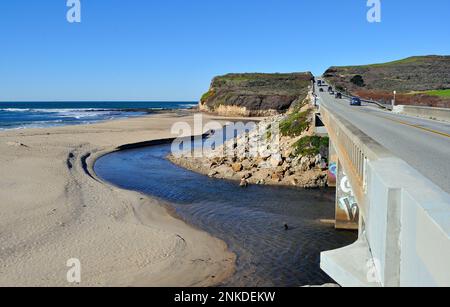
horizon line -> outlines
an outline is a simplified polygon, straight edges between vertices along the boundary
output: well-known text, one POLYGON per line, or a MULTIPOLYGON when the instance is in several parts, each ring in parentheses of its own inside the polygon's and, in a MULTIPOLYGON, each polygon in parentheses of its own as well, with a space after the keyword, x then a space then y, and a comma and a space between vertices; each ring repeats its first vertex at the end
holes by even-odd
POLYGON ((131 102, 148 102, 169 103, 173 102, 180 103, 198 103, 198 100, 18 100, 14 101, 10 100, 12 101, 0 101, 0 103, 25 103, 29 102, 42 103, 53 103, 80 102, 131 102))

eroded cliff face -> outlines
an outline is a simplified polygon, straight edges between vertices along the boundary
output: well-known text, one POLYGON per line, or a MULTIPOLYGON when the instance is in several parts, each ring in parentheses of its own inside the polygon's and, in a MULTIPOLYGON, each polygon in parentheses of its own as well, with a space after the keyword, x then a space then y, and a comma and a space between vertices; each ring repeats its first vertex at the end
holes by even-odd
POLYGON ((204 94, 200 101, 199 106, 200 110, 210 112, 214 112, 220 115, 233 116, 268 116, 286 112, 290 108, 294 105, 303 101, 307 95, 313 76, 309 71, 305 73, 277 74, 230 74, 214 78, 208 92, 204 94))

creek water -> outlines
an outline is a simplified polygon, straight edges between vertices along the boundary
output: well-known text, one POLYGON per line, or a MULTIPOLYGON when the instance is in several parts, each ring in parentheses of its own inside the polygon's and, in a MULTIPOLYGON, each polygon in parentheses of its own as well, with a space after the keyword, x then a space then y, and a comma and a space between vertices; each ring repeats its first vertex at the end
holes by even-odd
POLYGON ((94 169, 97 175, 104 180, 118 187, 141 192, 169 202, 179 217, 191 224, 226 242, 231 250, 237 255, 237 264, 236 273, 222 286, 296 286, 325 284, 333 281, 319 268, 321 251, 336 249, 350 244, 357 239, 357 233, 350 231, 336 231, 333 226, 321 223, 319 219, 333 219, 334 213, 335 190, 331 188, 312 190, 284 187, 258 186, 240 187, 238 183, 211 178, 180 168, 166 159, 170 151, 170 145, 154 146, 115 152, 104 156, 97 160, 94 169), (289 230, 285 230, 284 224, 289 225, 289 230))

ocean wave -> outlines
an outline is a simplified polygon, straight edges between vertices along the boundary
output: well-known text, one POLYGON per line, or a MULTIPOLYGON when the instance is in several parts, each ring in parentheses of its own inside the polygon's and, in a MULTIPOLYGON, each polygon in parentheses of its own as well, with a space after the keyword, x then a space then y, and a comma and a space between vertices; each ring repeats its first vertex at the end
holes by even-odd
POLYGON ((64 111, 56 112, 57 116, 74 118, 78 119, 87 118, 100 117, 110 115, 111 113, 115 113, 115 111, 93 111, 95 110, 89 111, 83 111, 76 110, 72 111, 64 111))
MULTIPOLYGON (((0 131, 17 130, 29 129, 38 128, 45 128, 50 127, 63 126, 67 125, 67 122, 61 119, 59 120, 39 121, 35 121, 27 123, 9 123, 6 125, 0 127, 0 131)), ((1 121, 0 124, 1 126, 1 121)))
POLYGON ((11 113, 15 113, 44 114, 42 113, 56 116, 65 117, 65 118, 69 117, 77 119, 97 117, 108 115, 112 113, 120 112, 118 110, 108 109, 92 109, 94 108, 84 109, 34 109, 26 108, 28 109, 12 108, 3 108, 5 109, 0 109, 0 111, 11 113))
POLYGON ((31 109, 27 109, 11 108, 0 108, 0 111, 9 112, 30 112, 31 109))
MULTIPOLYGON (((88 124, 109 120, 142 116, 154 112, 171 109, 179 109, 175 106, 170 106, 169 108, 159 105, 152 107, 144 108, 98 108, 100 107, 88 108, 34 108, 30 106, 16 107, 8 107, 0 105, 0 131, 15 129, 38 128, 68 125, 88 124)), ((190 108, 191 104, 185 104, 180 109, 190 108)))
POLYGON ((0 108, 0 111, 13 112, 39 112, 50 113, 71 112, 83 112, 100 111, 104 111, 113 110, 111 109, 87 108, 71 108, 73 109, 65 108, 0 108))

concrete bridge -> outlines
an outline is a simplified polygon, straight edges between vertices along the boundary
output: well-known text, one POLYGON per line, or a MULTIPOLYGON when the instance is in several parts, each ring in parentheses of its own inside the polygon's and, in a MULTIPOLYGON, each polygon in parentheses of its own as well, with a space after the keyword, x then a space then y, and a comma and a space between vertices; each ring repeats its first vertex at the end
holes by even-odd
POLYGON ((365 104, 361 107, 350 107, 348 99, 336 99, 325 91, 320 93, 316 87, 320 119, 323 123, 330 138, 330 184, 336 184, 336 229, 358 229, 359 239, 353 245, 337 250, 323 252, 321 256, 321 268, 342 286, 450 286, 450 124, 397 114, 365 104))

